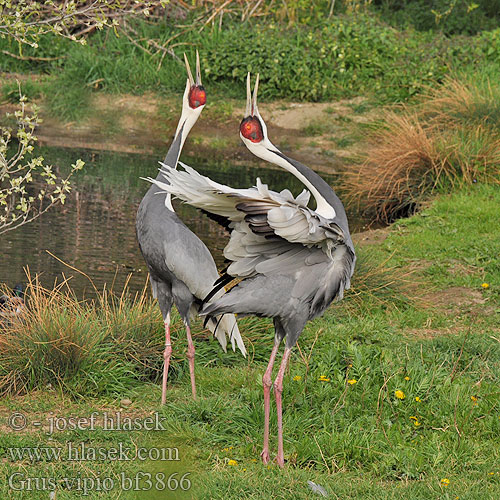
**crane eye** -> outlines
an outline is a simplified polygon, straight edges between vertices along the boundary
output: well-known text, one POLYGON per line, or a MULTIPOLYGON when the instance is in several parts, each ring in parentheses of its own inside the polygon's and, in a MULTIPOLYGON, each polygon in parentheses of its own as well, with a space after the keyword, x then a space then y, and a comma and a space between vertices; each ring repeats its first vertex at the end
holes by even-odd
POLYGON ((206 101, 206 92, 203 86, 199 85, 193 85, 190 90, 188 99, 189 105, 193 110, 203 105, 205 105, 206 101))
POLYGON ((251 141, 255 143, 261 142, 264 138, 262 126, 258 118, 250 116, 242 120, 240 127, 240 132, 242 136, 251 141))

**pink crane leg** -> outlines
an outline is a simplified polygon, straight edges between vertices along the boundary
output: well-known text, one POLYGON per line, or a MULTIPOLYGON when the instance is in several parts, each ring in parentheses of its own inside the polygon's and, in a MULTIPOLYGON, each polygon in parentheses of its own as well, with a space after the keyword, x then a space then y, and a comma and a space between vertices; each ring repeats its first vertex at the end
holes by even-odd
POLYGON ((196 400, 195 372, 194 368, 195 348, 192 339, 191 334, 190 327, 186 325, 187 338, 188 342, 187 357, 189 361, 190 372, 192 391, 193 399, 196 400))
POLYGON ((278 453, 276 459, 277 463, 280 467, 284 467, 283 433, 282 424, 282 403, 283 381, 284 374, 291 352, 291 348, 285 348, 283 357, 277 376, 275 380, 274 389, 277 411, 278 435, 278 453))
POLYGON ((272 371, 276 356, 280 345, 275 343, 272 350, 267 368, 262 378, 264 393, 264 408, 265 416, 263 449, 261 453, 261 457, 264 464, 269 463, 269 432, 270 410, 270 392, 272 385, 272 371))
POLYGON ((165 350, 163 355, 164 357, 163 380, 162 383, 162 392, 161 403, 163 406, 166 402, 167 382, 169 365, 172 352, 172 348, 170 336, 170 314, 168 314, 166 319, 164 323, 165 327, 165 350))

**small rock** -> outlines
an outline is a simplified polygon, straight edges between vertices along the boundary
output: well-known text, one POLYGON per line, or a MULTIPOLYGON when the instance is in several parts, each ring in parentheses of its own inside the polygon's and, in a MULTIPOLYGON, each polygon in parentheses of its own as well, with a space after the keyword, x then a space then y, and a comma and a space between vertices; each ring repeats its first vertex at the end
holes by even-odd
POLYGON ((133 402, 129 399, 123 399, 120 401, 120 405, 123 407, 127 407, 131 405, 132 403, 133 402))

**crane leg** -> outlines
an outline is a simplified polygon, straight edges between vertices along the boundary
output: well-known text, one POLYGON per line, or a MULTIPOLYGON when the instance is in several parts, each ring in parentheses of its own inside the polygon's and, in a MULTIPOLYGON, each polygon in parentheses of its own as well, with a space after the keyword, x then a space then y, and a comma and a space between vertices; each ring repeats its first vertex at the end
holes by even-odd
POLYGON ((189 361, 190 372, 192 391, 193 399, 196 400, 196 393, 195 376, 194 365, 195 351, 195 347, 192 340, 191 333, 189 325, 186 325, 187 338, 188 342, 187 357, 189 361))
POLYGON ((291 352, 291 348, 285 348, 283 357, 274 385, 274 390, 276 402, 277 412, 278 434, 278 453, 276 459, 277 463, 280 467, 284 466, 283 432, 282 425, 282 403, 283 381, 284 374, 291 352))
POLYGON ((272 385, 272 370, 279 347, 279 343, 275 343, 273 347, 268 365, 263 377, 264 401, 264 411, 265 415, 264 430, 264 436, 263 449, 261 453, 261 457, 264 464, 269 463, 269 433, 270 411, 270 393, 272 385))
POLYGON ((163 406, 166 402, 167 382, 169 365, 172 352, 172 348, 170 336, 170 313, 168 313, 164 322, 165 328, 165 350, 163 355, 164 357, 163 380, 162 383, 162 392, 161 403, 163 406))

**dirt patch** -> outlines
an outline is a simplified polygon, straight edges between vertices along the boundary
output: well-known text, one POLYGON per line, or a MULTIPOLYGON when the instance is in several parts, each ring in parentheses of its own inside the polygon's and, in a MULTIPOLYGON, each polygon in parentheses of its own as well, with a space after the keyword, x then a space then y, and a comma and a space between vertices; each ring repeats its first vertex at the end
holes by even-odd
POLYGON ((365 246, 373 245, 382 243, 390 234, 390 227, 385 227, 387 228, 382 228, 370 230, 358 233, 352 235, 353 242, 358 245, 365 246))
POLYGON ((486 304, 487 300, 480 291, 464 287, 452 287, 447 289, 431 293, 424 296, 424 300, 425 300, 439 308, 449 308, 455 306, 461 307, 475 305, 481 305, 486 304))
POLYGON ((448 335, 457 335, 463 331, 464 331, 464 328, 460 328, 454 327, 456 328, 437 329, 427 328, 414 329, 407 332, 406 335, 410 337, 414 337, 424 339, 431 339, 439 336, 448 335))
MULTIPOLYGON (((90 107, 84 118, 71 122, 64 122, 44 110, 44 103, 40 101, 43 123, 36 132, 41 145, 115 151, 129 153, 164 154, 175 131, 181 108, 181 97, 166 98, 151 94, 139 95, 113 95, 97 92, 92 95, 90 107)), ((365 98, 359 98, 326 103, 298 103, 281 101, 270 103, 262 103, 259 107, 268 127, 270 138, 283 152, 321 172, 335 173, 350 159, 359 155, 364 150, 363 137, 357 128, 360 123, 372 122, 376 117, 376 111, 367 107, 365 98)), ((244 112, 244 103, 240 100, 228 100, 224 102, 209 102, 203 116, 195 126, 186 145, 186 152, 203 156, 216 155, 233 161, 255 162, 259 161, 248 152, 239 139, 238 126, 244 112)), ((14 106, 4 103, 0 108, 0 113, 13 110, 14 106)))

